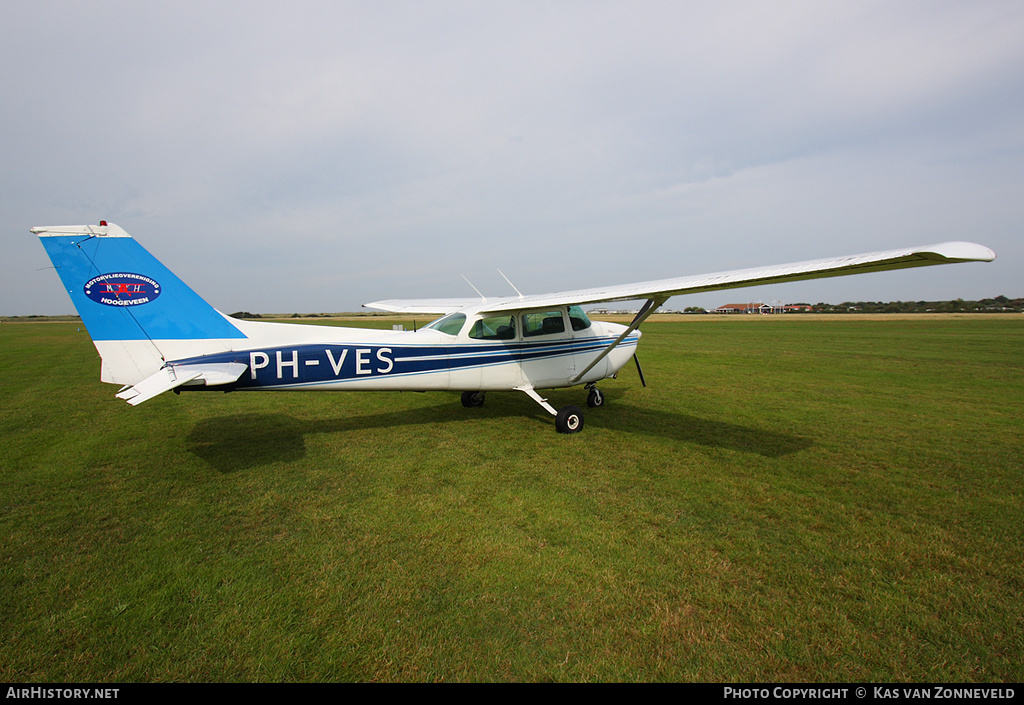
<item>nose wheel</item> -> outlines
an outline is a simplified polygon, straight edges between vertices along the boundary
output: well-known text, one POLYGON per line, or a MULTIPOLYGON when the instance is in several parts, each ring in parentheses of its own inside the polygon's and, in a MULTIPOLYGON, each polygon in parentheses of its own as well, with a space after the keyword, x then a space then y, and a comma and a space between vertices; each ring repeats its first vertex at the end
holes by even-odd
POLYGON ((595 387, 588 385, 589 391, 587 399, 587 405, 591 408, 595 408, 603 406, 605 402, 605 398, 602 392, 595 387))

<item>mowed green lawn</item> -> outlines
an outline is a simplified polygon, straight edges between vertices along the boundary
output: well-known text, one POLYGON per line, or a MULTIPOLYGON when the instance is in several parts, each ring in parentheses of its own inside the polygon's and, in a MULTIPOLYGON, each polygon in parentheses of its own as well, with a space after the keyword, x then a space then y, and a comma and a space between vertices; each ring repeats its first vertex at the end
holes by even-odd
MULTIPOLYGON (((1024 317, 825 320, 807 317, 702 319, 646 324, 640 352, 649 387, 642 388, 632 365, 603 385, 607 406, 587 412, 582 434, 559 436, 550 417, 522 393, 489 394, 483 409, 463 409, 456 393, 246 394, 166 394, 134 409, 114 397, 117 387, 99 383, 99 359, 78 323, 0 324, 0 681, 1024 681, 1024 317)), ((549 392, 552 405, 583 404, 586 394, 578 389, 549 392)))

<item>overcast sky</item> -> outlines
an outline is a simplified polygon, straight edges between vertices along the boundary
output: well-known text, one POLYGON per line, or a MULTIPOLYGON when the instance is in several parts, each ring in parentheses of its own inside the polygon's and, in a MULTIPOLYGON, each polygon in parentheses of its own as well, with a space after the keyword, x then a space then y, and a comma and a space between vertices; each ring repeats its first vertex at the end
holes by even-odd
POLYGON ((954 240, 977 241, 997 251, 997 261, 674 298, 668 307, 762 301, 922 300, 1024 295, 1024 3, 1015 1, 598 2, 432 1, 302 2, 60 2, 5 0, 0 6, 0 174, 0 214, 5 252, 0 260, 0 315, 57 314, 74 310, 31 226, 116 222, 222 312, 336 312, 378 299, 475 295, 462 276, 490 295, 513 294, 497 267, 525 294, 615 284, 954 240))

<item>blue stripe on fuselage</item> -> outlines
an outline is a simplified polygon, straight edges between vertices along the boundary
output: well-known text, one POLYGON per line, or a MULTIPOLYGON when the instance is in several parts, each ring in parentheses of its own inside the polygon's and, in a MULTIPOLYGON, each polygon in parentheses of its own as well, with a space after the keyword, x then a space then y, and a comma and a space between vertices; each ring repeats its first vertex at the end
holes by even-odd
MULTIPOLYGON (((392 377, 417 375, 555 358, 601 351, 613 340, 612 336, 535 343, 482 344, 443 346, 421 346, 366 344, 355 343, 342 345, 322 344, 275 347, 227 352, 172 361, 172 366, 234 362, 244 364, 249 368, 237 381, 235 388, 260 388, 300 384, 305 385, 388 376, 392 377)), ((630 336, 619 345, 626 347, 637 344, 638 336, 630 336)))

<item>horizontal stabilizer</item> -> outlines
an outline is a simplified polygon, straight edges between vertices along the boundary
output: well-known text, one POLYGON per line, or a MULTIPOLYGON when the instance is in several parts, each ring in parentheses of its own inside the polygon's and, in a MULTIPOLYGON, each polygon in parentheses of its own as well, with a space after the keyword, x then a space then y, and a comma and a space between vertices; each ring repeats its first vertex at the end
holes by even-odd
POLYGON ((207 387, 234 383, 248 367, 243 363, 218 363, 216 364, 200 365, 165 366, 156 373, 138 383, 119 392, 116 396, 134 406, 177 387, 193 381, 203 381, 207 387))
POLYGON ((198 370, 192 371, 187 374, 176 373, 172 367, 164 367, 154 374, 140 382, 119 392, 116 396, 134 406, 198 377, 202 372, 198 370))
POLYGON ((206 386, 212 386, 228 384, 235 382, 248 367, 244 364, 240 363, 212 363, 208 364, 180 366, 179 369, 190 371, 197 368, 202 371, 198 378, 204 381, 206 386))

